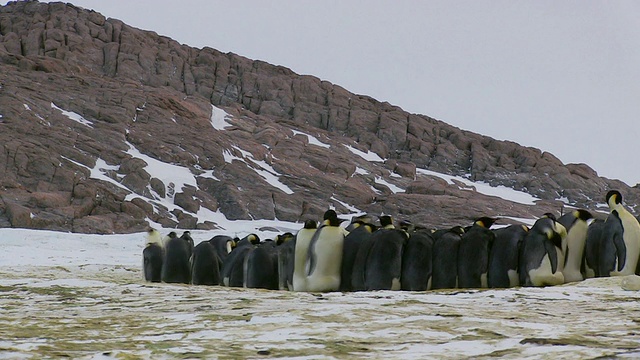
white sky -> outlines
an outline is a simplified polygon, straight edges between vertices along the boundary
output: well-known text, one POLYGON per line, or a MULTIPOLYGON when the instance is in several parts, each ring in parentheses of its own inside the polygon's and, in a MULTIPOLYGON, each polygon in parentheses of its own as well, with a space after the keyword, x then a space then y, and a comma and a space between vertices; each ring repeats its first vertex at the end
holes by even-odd
POLYGON ((121 20, 135 27, 153 31, 199 49, 205 46, 287 67, 300 74, 310 74, 344 87, 348 90, 397 105, 410 112, 428 115, 463 129, 549 151, 566 163, 587 163, 602 176, 620 179, 631 185, 640 182, 640 168, 637 164, 639 126, 634 124, 640 117, 640 2, 631 0, 595 1, 570 0, 566 1, 466 0, 338 1, 284 0, 273 1, 163 0, 75 0, 75 4, 121 20))

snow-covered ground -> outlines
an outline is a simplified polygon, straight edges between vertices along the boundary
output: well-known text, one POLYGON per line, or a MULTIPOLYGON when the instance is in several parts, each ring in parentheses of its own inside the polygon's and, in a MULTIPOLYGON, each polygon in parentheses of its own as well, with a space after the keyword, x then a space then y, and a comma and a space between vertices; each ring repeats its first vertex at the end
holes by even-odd
MULTIPOLYGON (((85 359, 128 358, 156 359, 169 358, 265 358, 275 357, 305 359, 343 358, 424 358, 447 359, 472 358, 554 358, 639 357, 640 293, 621 289, 622 278, 593 279, 571 285, 543 288, 519 288, 500 290, 458 290, 417 292, 299 293, 250 289, 145 283, 140 268, 144 234, 114 235, 88 235, 0 228, 0 359, 33 359, 66 357, 85 359)), ((282 230, 298 224, 267 222, 251 227, 246 223, 227 224, 227 232, 239 235, 255 231, 265 239, 277 232, 259 231, 257 227, 268 226, 282 230)), ((196 242, 209 239, 217 233, 210 231, 191 231, 196 242)))

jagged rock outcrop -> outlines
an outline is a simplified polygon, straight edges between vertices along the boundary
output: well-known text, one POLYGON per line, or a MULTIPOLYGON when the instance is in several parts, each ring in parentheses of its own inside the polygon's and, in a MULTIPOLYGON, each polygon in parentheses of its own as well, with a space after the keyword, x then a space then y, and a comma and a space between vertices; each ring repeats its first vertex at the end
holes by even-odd
POLYGON ((209 48, 196 49, 67 3, 12 2, 0 8, 0 140, 4 149, 0 154, 0 225, 98 233, 142 231, 150 220, 168 227, 209 229, 217 226, 205 216, 220 212, 229 219, 274 218, 293 221, 319 216, 330 204, 343 211, 349 205, 368 212, 395 214, 432 227, 465 224, 480 215, 534 216, 561 209, 560 199, 579 207, 595 209, 609 188, 620 189, 629 205, 640 201, 640 191, 618 181, 601 178, 585 164, 564 164, 550 153, 468 132, 424 115, 410 114, 393 105, 350 92, 340 86, 278 66, 209 48), (425 169, 525 191, 543 200, 533 207, 487 196, 415 171, 425 169), (367 161, 356 152, 374 154, 386 161, 367 161), (407 191, 396 193, 379 178, 407 191), (224 130, 212 125, 212 119, 224 121, 224 130), (220 108, 230 115, 226 120, 219 119, 220 108), (160 178, 167 172, 187 177, 160 178), (157 173, 156 167, 174 165, 157 173))

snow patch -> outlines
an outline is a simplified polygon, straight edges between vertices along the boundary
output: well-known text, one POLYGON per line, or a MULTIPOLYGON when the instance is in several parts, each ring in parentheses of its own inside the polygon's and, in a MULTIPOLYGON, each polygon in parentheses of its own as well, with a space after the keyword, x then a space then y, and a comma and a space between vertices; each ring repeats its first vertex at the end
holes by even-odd
POLYGON ((397 193, 404 193, 406 189, 403 189, 387 181, 381 177, 376 177, 375 179, 375 183, 383 185, 389 188, 394 194, 397 193))
POLYGON ((90 128, 93 128, 93 122, 87 120, 80 115, 76 113, 67 111, 58 107, 53 103, 51 103, 51 107, 62 112, 62 114, 66 116, 70 119, 90 128))
POLYGON ((541 200, 527 193, 503 186, 491 186, 490 184, 483 182, 475 182, 460 176, 452 176, 420 168, 416 169, 417 174, 433 176, 443 179, 450 185, 456 185, 465 190, 474 191, 485 195, 498 197, 509 201, 527 205, 535 205, 535 201, 541 200))
POLYGON ((349 151, 358 156, 368 161, 375 162, 384 162, 384 159, 383 159, 375 153, 370 151, 364 152, 357 149, 349 145, 344 145, 349 151))
POLYGON ((214 129, 219 130, 224 130, 233 126, 226 120, 233 117, 227 113, 223 110, 212 105, 211 122, 214 129))
POLYGON ((314 145, 325 148, 330 148, 330 145, 322 142, 315 137, 306 133, 291 129, 293 130, 294 135, 300 134, 305 136, 308 138, 309 144, 314 145))

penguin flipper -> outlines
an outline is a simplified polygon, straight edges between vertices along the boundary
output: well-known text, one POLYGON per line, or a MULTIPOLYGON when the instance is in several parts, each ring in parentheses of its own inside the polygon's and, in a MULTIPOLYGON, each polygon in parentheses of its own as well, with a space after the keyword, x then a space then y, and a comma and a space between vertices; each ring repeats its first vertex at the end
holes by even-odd
POLYGON ((315 247, 322 229, 323 225, 317 229, 310 241, 309 246, 307 252, 307 258, 306 262, 305 271, 306 276, 310 276, 314 272, 316 265, 317 261, 315 247))
POLYGON ((613 235, 613 243, 615 246, 618 265, 617 271, 621 271, 624 267, 626 263, 626 246, 624 242, 623 237, 621 234, 617 233, 613 235))
POLYGON ((545 241, 544 244, 545 250, 548 255, 551 266, 552 273, 556 273, 558 266, 558 261, 557 256, 556 247, 553 243, 549 241, 545 241))

